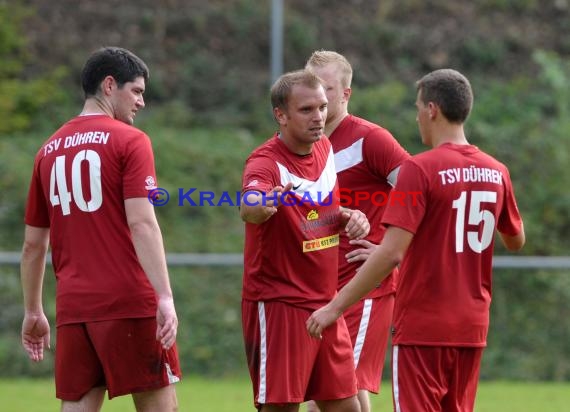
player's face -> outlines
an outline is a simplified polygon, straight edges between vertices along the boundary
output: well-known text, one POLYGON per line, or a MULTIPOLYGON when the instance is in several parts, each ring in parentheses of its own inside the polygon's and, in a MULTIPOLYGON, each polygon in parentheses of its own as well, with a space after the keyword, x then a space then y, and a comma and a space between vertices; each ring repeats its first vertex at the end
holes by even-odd
POLYGON ((137 111, 141 109, 145 106, 143 96, 145 89, 145 82, 143 76, 137 78, 132 82, 128 82, 124 84, 122 88, 115 88, 112 97, 112 101, 114 116, 116 119, 128 124, 133 124, 137 111))
POLYGON ((297 153, 310 153, 313 144, 320 139, 323 133, 327 114, 327 98, 323 87, 311 88, 300 85, 294 85, 288 100, 287 110, 283 110, 276 108, 274 114, 280 126, 281 136, 291 149, 297 153))
POLYGON ((350 95, 350 88, 343 88, 341 80, 342 74, 339 68, 334 64, 329 64, 321 67, 317 67, 311 66, 311 71, 315 73, 323 81, 328 102, 327 124, 333 122, 339 117, 343 115, 350 95))

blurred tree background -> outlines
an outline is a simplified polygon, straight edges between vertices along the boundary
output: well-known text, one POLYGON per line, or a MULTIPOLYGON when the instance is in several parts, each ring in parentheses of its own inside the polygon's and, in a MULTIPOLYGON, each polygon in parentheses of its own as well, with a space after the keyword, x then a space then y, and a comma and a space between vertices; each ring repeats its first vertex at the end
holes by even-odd
MULTIPOLYGON (((170 204, 157 209, 168 252, 241 253, 243 245, 243 228, 235 206, 201 207, 177 205, 178 189, 233 193, 239 190, 243 163, 249 152, 275 130, 268 99, 271 1, 267 0, 98 0, 0 0, 0 250, 19 251, 23 237, 23 211, 34 154, 56 127, 80 110, 83 98, 78 77, 87 54, 103 45, 118 45, 132 50, 147 62, 152 73, 145 96, 147 107, 137 118, 137 125, 151 136, 155 149, 159 184, 173 195, 170 204)), ((422 151, 415 121, 415 81, 430 70, 453 66, 472 79, 476 103, 466 131, 471 141, 509 166, 527 231, 526 255, 569 255, 570 222, 570 106, 570 0, 314 0, 284 0, 284 70, 301 68, 313 49, 333 49, 346 55, 355 70, 350 111, 386 126, 412 154, 422 151)), ((570 380, 570 270, 503 270, 495 270, 491 329, 481 377, 492 379, 570 380)), ((171 269, 181 323, 179 344, 185 372, 215 375, 242 373, 246 370, 241 341, 240 312, 241 267, 190 267, 171 269)), ((22 307, 17 267, 0 266, 0 375, 49 375, 52 359, 36 366, 27 361, 18 341, 22 307)), ((53 274, 46 273, 45 306, 53 321, 53 274)), ((498 245, 497 254, 508 253, 498 245)))

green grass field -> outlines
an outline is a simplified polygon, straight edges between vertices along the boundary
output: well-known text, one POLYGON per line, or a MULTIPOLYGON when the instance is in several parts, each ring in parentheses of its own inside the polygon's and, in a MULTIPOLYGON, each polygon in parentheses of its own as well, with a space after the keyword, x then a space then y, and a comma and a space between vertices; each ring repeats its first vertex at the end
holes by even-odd
MULTIPOLYGON (((523 383, 501 382, 481 382, 475 412, 565 412, 570 410, 570 383, 523 383)), ((254 411, 252 404, 252 394, 249 380, 245 378, 223 379, 217 380, 194 377, 187 377, 177 385, 180 411, 221 412, 239 412, 254 411)), ((53 380, 5 380, 0 380, 0 409, 4 412, 41 412, 58 411, 60 403, 55 399, 53 380)), ((111 401, 106 400, 102 410, 106 412, 135 412, 130 396, 122 396, 111 401)), ((372 397, 374 412, 392 411, 390 392, 386 391, 380 395, 372 397)), ((383 382, 384 389, 389 389, 391 383, 383 382)))

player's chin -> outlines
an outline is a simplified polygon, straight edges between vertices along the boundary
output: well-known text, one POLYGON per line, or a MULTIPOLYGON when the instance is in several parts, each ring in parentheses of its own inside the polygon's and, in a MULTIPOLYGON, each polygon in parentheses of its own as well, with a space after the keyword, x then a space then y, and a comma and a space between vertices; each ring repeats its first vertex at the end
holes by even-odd
POLYGON ((118 116, 116 119, 124 123, 129 125, 133 125, 134 123, 134 116, 118 116))
POLYGON ((323 130, 321 129, 317 129, 319 130, 311 130, 311 137, 313 141, 317 141, 320 140, 323 135, 323 130))

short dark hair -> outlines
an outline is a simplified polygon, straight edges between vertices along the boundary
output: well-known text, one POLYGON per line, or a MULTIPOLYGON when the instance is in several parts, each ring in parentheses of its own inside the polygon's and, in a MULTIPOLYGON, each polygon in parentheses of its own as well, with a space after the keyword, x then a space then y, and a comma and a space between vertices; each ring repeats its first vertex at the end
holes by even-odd
POLYGON ((103 79, 108 76, 113 76, 120 89, 125 83, 134 81, 138 77, 143 77, 146 83, 149 78, 149 69, 143 60, 128 50, 118 47, 103 47, 93 53, 86 62, 82 71, 81 77, 82 87, 86 98, 96 94, 103 79))
POLYGON ((278 108, 286 110, 288 102, 293 86, 300 85, 315 89, 322 85, 320 78, 310 71, 305 69, 302 69, 284 74, 277 79, 271 88, 271 100, 272 108, 278 108))
POLYGON ((473 103, 473 92, 469 80, 463 75, 457 71, 452 69, 439 69, 428 74, 416 82, 417 90, 423 103, 433 102, 439 107, 442 113, 450 123, 464 123, 467 119, 471 111, 473 103))

